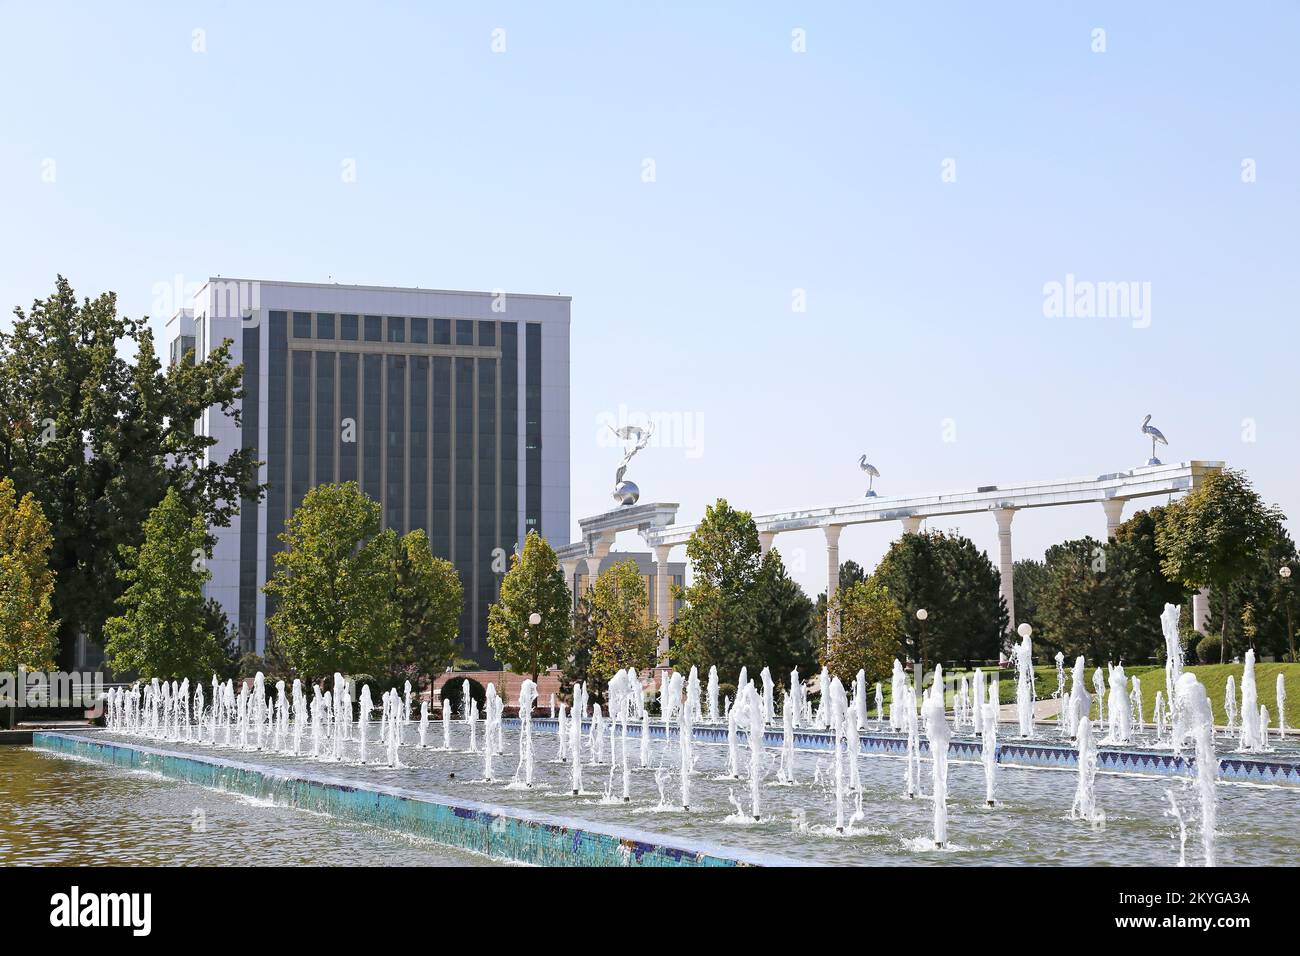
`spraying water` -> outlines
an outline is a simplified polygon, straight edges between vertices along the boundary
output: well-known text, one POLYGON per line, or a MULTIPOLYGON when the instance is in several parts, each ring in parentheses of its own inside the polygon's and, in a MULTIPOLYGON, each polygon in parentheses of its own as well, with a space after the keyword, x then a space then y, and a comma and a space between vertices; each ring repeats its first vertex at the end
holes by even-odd
POLYGON ((530 679, 525 679, 521 685, 519 695, 520 741, 520 755, 514 778, 518 782, 522 772, 524 786, 529 788, 533 787, 534 767, 532 712, 538 697, 537 684, 530 679))
POLYGON ((1283 673, 1278 673, 1276 680, 1276 701, 1278 720, 1278 730, 1280 736, 1285 736, 1286 732, 1285 717, 1285 707, 1287 697, 1283 673))
POLYGON ((1225 696, 1224 700, 1227 725, 1227 732, 1230 736, 1237 731, 1237 694, 1234 676, 1229 674, 1226 681, 1225 696))
POLYGON ((990 701, 990 706, 984 709, 984 720, 981 757, 985 776, 986 792, 986 806, 995 807, 995 791, 997 764, 997 701, 990 701))
POLYGON ((1097 752, 1093 736, 1091 720, 1085 711, 1079 720, 1076 731, 1078 772, 1076 793, 1071 811, 1071 818, 1085 820, 1098 829, 1104 828, 1105 816, 1096 803, 1095 781, 1097 770, 1097 752))
POLYGON ((952 735, 945 716, 942 667, 936 666, 931 690, 925 704, 925 726, 931 754, 932 772, 934 839, 936 848, 943 848, 947 842, 947 802, 948 747, 952 735))
POLYGON ((1122 665, 1115 665, 1110 667, 1109 685, 1110 689, 1108 713, 1109 719, 1107 740, 1112 743, 1128 743, 1131 738, 1131 702, 1128 690, 1128 681, 1122 665))
POLYGON ((1242 750, 1258 751, 1263 749, 1263 742, 1260 735, 1259 704, 1257 696, 1255 669, 1255 653, 1253 649, 1247 649, 1241 685, 1241 728, 1240 745, 1242 750))
POLYGON ((1015 660, 1017 675, 1016 701, 1020 735, 1023 738, 1032 739, 1034 732, 1034 677, 1031 640, 1028 625, 1022 625, 1025 631, 1020 642, 1015 649, 1015 660))
POLYGON ((1216 803, 1218 761, 1213 742, 1213 717, 1208 696, 1194 674, 1186 673, 1180 677, 1176 690, 1180 700, 1179 710, 1184 716, 1184 726, 1195 739, 1196 759, 1196 779, 1201 805, 1201 835, 1206 866, 1214 866, 1217 812, 1216 803))

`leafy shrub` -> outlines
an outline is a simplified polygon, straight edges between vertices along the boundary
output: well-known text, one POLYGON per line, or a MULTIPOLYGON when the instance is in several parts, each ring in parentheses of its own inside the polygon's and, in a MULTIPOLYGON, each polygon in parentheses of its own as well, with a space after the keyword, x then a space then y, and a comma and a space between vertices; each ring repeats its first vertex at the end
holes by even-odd
POLYGON ((473 679, 452 675, 441 687, 441 699, 445 705, 450 703, 454 717, 465 717, 464 708, 469 706, 462 701, 463 689, 463 682, 468 681, 471 698, 478 703, 480 716, 483 712, 486 702, 486 691, 483 685, 473 679))
POLYGON ((1220 660, 1220 651, 1221 641, 1219 636, 1211 635, 1202 638, 1196 646, 1198 659, 1201 664, 1218 664, 1220 660))

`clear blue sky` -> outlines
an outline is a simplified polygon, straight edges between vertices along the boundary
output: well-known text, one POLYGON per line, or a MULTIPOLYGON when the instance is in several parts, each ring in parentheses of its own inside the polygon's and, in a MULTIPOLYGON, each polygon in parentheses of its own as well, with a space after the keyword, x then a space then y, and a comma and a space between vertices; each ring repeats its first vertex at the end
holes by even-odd
MULTIPOLYGON (((27 305, 64 272, 82 294, 116 289, 125 312, 153 312, 156 284, 220 274, 296 280, 567 293, 573 296, 573 515, 603 510, 618 452, 596 441, 598 416, 628 409, 679 414, 697 425, 697 447, 647 448, 630 469, 647 499, 678 500, 688 521, 718 494, 755 511, 856 499, 864 490, 855 459, 865 451, 882 472, 881 494, 939 491, 1039 477, 1088 476, 1141 464, 1149 452, 1137 428, 1147 411, 1170 438, 1164 460, 1222 459, 1247 469, 1266 498, 1300 516, 1300 430, 1296 423, 1300 193, 1300 4, 774 3, 265 4, 231 3, 0 3, 0 305, 27 305), (1151 283, 1150 321, 1044 317, 1043 285, 1066 278, 1151 283), (807 53, 791 51, 793 29, 806 30, 807 53), (807 312, 791 311, 793 289, 806 289, 807 312), (1242 183, 1242 160, 1254 159, 1257 182, 1242 183), (493 29, 505 29, 506 52, 492 52, 493 29), (1093 53, 1093 28, 1105 29, 1105 53, 1093 53), (946 158, 956 160, 956 182, 940 180, 946 158), (356 183, 342 182, 346 159, 356 160, 356 183), (646 158, 655 160, 656 182, 641 181, 646 158), (194 29, 203 29, 207 52, 193 53, 194 29)), ((1099 507, 1022 512, 1013 529, 1017 557, 1038 556, 1052 541, 1105 529, 1099 507)), ((826 583, 819 534, 777 539, 801 582, 814 594, 826 583)), ((841 554, 872 566, 899 528, 881 525, 847 530, 841 554)), ((992 549, 995 524, 983 515, 952 524, 992 549)))

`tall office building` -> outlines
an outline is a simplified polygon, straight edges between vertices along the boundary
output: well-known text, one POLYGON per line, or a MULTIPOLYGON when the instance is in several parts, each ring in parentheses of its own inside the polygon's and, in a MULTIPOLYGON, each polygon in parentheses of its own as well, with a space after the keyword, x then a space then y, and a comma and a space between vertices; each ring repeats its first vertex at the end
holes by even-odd
POLYGON ((400 533, 425 528, 434 554, 453 561, 466 592, 459 635, 466 654, 488 667, 495 663, 486 640, 486 611, 498 594, 502 567, 528 531, 535 529, 552 541, 565 542, 570 534, 569 415, 569 297, 444 291, 212 278, 197 292, 192 306, 169 320, 166 337, 172 361, 181 361, 190 349, 203 356, 230 338, 234 362, 244 365, 241 423, 213 408, 195 426, 218 441, 209 452, 218 461, 238 447, 253 448, 268 490, 261 502, 246 500, 231 528, 217 529, 208 593, 223 605, 245 649, 264 652, 268 600, 263 592, 286 519, 308 491, 320 483, 354 481, 382 507, 383 522, 400 533))

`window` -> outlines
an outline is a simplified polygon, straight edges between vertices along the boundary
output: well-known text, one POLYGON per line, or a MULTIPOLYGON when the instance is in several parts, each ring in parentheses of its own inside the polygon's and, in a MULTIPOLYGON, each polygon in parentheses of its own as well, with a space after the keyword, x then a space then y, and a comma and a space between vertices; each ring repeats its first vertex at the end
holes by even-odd
POLYGON ((428 318, 422 318, 414 317, 410 319, 410 342, 418 344, 428 344, 428 318))
POLYGON ((335 314, 317 314, 316 321, 316 338, 324 340, 333 340, 335 337, 335 314))
POLYGON ((379 342, 383 341, 382 330, 382 316, 364 316, 364 329, 365 341, 370 342, 379 342))
POLYGON ((345 314, 340 316, 340 339, 346 341, 356 341, 358 336, 358 316, 345 314))
POLYGON ((387 319, 388 327, 388 342, 406 342, 406 319, 403 317, 390 317, 387 319))

